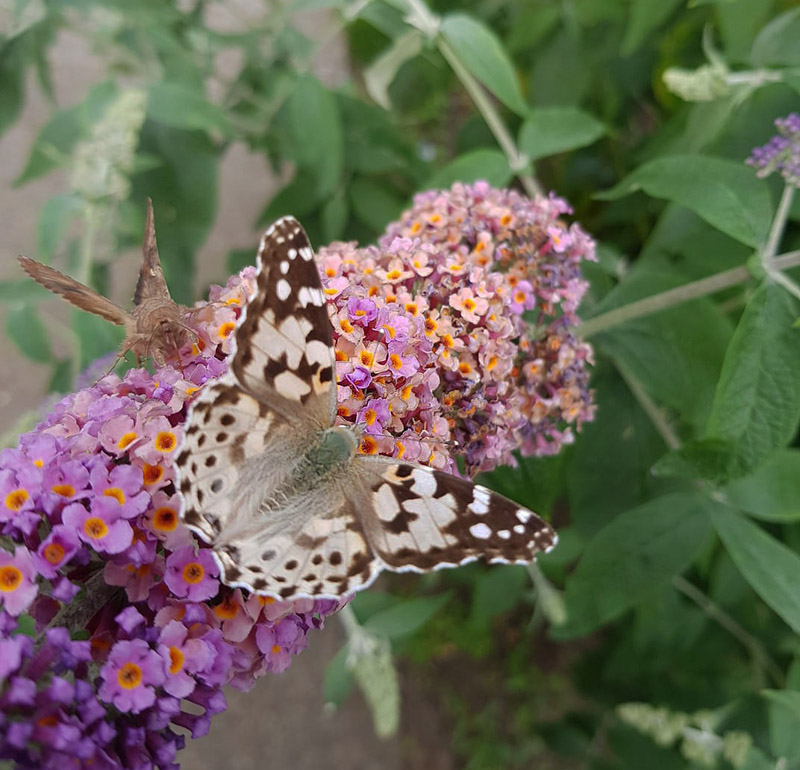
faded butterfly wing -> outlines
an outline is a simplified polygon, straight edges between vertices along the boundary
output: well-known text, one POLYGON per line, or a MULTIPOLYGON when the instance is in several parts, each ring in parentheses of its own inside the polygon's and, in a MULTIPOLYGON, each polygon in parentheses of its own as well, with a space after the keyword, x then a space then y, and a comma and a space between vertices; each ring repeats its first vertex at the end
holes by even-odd
POLYGON ((152 356, 158 365, 163 365, 166 358, 176 353, 188 339, 189 327, 183 319, 188 310, 172 301, 163 274, 157 249, 152 204, 148 198, 143 250, 143 259, 134 296, 134 310, 130 313, 89 287, 55 269, 29 258, 20 256, 19 262, 24 271, 40 285, 82 310, 97 315, 110 322, 125 327, 126 336, 121 347, 121 356, 130 351, 140 360, 152 356))
POLYGON ((332 330, 311 245, 296 219, 285 216, 267 231, 260 244, 257 287, 235 332, 235 349, 227 376, 205 387, 189 412, 183 444, 176 458, 185 523, 212 547, 225 584, 288 599, 302 597, 335 597, 368 586, 383 569, 419 572, 454 566, 480 558, 503 563, 527 562, 553 546, 557 538, 547 523, 529 510, 481 486, 424 466, 358 453, 359 429, 335 425, 336 389, 332 330))

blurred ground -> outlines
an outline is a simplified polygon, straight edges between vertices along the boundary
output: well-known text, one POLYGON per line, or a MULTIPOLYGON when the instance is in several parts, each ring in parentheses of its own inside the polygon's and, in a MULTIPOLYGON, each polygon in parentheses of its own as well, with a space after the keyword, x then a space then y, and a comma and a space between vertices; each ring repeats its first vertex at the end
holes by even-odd
MULTIPOLYGON (((342 633, 335 618, 327 629, 312 634, 310 648, 296 659, 288 673, 262 678, 251 693, 229 692, 229 710, 215 719, 209 736, 190 742, 180 761, 184 770, 209 770, 223 767, 236 770, 291 767, 295 770, 315 770, 323 766, 339 770, 393 770, 401 768, 451 770, 448 734, 437 714, 421 695, 405 691, 403 738, 382 742, 374 737, 368 711, 358 695, 353 695, 338 713, 326 714, 323 707, 322 683, 325 666, 341 644, 342 633)), ((34 139, 50 115, 50 108, 32 82, 24 115, 0 141, 0 203, 4 224, 0 245, 0 280, 19 276, 16 255, 36 256, 36 219, 42 204, 52 195, 65 191, 66 175, 56 173, 15 190, 11 183, 21 170, 34 139)), ((199 257, 198 287, 224 276, 223 258, 230 247, 259 240, 252 224, 275 183, 262 160, 235 148, 226 156, 222 169, 217 222, 199 257)), ((25 359, 5 336, 0 334, 0 356, 6 365, 0 368, 0 435, 13 428, 22 413, 39 405, 45 393, 50 371, 25 359)), ((91 84, 102 78, 102 66, 80 38, 64 36, 53 51, 55 88, 61 107, 80 102, 91 84)), ((140 257, 133 253, 114 277, 113 299, 128 308, 140 257)), ((342 76, 344 56, 328 43, 323 66, 325 79, 342 76)), ((61 311, 56 301, 47 310, 57 319, 61 311)), ((238 2, 240 12, 249 3, 238 2)))

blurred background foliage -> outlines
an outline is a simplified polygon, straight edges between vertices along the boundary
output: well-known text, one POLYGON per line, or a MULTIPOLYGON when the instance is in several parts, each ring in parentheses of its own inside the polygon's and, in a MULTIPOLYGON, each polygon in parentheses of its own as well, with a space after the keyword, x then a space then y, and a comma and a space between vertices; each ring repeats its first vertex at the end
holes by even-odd
MULTIPOLYGON (((572 202, 576 217, 599 241, 599 263, 586 267, 591 289, 581 311, 598 356, 594 376, 598 414, 572 447, 553 459, 529 459, 491 474, 486 483, 548 516, 560 531, 561 545, 535 568, 470 566, 451 573, 385 580, 388 591, 359 594, 349 621, 349 643, 331 664, 325 684, 327 700, 341 703, 356 679, 373 705, 378 729, 389 733, 395 725, 397 694, 386 641, 453 724, 453 750, 464 768, 740 768, 800 768, 800 525, 800 453, 794 446, 800 408, 800 350, 795 329, 797 291, 790 271, 777 278, 769 259, 800 248, 800 208, 775 179, 759 180, 743 160, 774 133, 772 122, 800 105, 800 9, 790 0, 486 0, 468 5, 417 0, 304 0, 249 4, 259 11, 222 31, 207 23, 214 2, 149 0, 3 0, 0 55, 0 132, 16 124, 31 86, 52 99, 52 116, 35 141, 15 185, 65 170, 67 183, 39 212, 38 239, 28 252, 109 294, 110 263, 140 243, 146 196, 154 201, 161 258, 175 300, 194 302, 195 257, 216 218, 220 160, 233 144, 264 156, 283 184, 264 204, 259 226, 289 212, 300 218, 317 244, 345 238, 371 243, 420 190, 479 179, 529 192, 554 190, 572 202), (62 30, 85 37, 106 68, 82 102, 64 107, 55 102, 51 50, 62 30), (626 322, 613 312, 643 298, 745 266, 739 280, 626 322), (350 74, 335 89, 315 74, 331 40, 345 40, 350 74), (296 23, 297 13, 324 12, 323 36, 312 40, 296 23)), ((52 369, 51 390, 68 391, 87 364, 118 345, 117 329, 76 311, 71 329, 46 326, 39 312, 47 293, 22 278, 0 282, 7 332, 24 355, 52 369), (53 333, 67 337, 67 352, 54 352, 53 333)), ((236 243, 220 260, 218 277, 252 262, 255 243, 236 243)))

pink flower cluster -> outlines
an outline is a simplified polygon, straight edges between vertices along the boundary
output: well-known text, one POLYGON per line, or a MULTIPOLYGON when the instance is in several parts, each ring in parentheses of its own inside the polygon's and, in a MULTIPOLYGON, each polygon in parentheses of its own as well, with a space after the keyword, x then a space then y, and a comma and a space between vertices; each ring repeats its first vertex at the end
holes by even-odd
POLYGON ((577 324, 575 311, 588 286, 579 272, 582 259, 594 260, 594 242, 576 223, 568 227, 560 218, 571 209, 558 197, 529 199, 513 191, 497 190, 481 182, 417 195, 412 208, 388 228, 378 247, 357 248, 354 244, 335 243, 319 250, 324 289, 329 298, 337 351, 340 420, 366 424, 362 451, 392 455, 455 471, 455 457, 462 456, 468 476, 513 462, 515 449, 526 455, 556 454, 594 414, 587 364, 592 362, 592 347, 578 340, 571 329, 577 324))
MULTIPOLYGON (((175 726, 203 735, 211 716, 224 708, 223 685, 247 689, 266 671, 282 671, 307 644, 307 633, 342 605, 332 600, 281 602, 221 586, 212 553, 181 524, 173 461, 191 398, 205 383, 225 373, 238 317, 255 287, 255 268, 247 268, 224 287, 213 287, 205 311, 191 314, 197 338, 152 375, 143 368, 108 377, 63 399, 34 431, 21 437, 18 448, 0 451, 0 756, 19 767, 172 768, 183 739, 175 726), (26 636, 16 620, 26 612, 34 619, 33 636, 26 636), (201 714, 183 711, 183 700, 201 707, 201 714)), ((421 195, 375 248, 336 243, 319 251, 319 262, 336 344, 339 421, 362 424, 361 452, 389 454, 457 472, 456 455, 461 455, 469 475, 513 460, 514 449, 526 454, 555 454, 593 414, 587 369, 592 349, 574 337, 575 309, 587 287, 580 275, 580 260, 593 258, 593 242, 576 224, 568 227, 560 219, 569 209, 559 198, 532 200, 479 183, 421 195)))
POLYGON ((152 374, 143 369, 130 370, 123 379, 113 374, 61 401, 35 430, 21 437, 18 448, 0 451, 0 528, 13 553, 0 549, 0 757, 23 767, 49 768, 90 765, 94 768, 171 768, 185 738, 172 728, 187 728, 194 738, 207 732, 211 716, 225 708, 224 684, 247 690, 264 673, 286 670, 292 657, 307 646, 307 633, 341 605, 334 601, 278 601, 221 586, 210 550, 197 542, 180 520, 173 457, 180 440, 188 402, 204 383, 226 371, 231 332, 255 274, 252 268, 214 293, 216 299, 198 330, 198 342, 181 351, 179 361, 152 374), (35 638, 18 633, 16 618, 27 612, 35 621, 35 638), (182 700, 200 706, 191 713, 183 710, 182 700))

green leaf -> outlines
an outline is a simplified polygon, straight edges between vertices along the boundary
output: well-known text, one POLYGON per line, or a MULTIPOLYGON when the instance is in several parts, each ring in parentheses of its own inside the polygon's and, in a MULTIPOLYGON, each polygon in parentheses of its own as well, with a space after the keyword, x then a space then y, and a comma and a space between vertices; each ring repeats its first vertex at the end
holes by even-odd
POLYGON ((676 493, 661 497, 621 514, 599 532, 588 544, 574 574, 568 579, 565 596, 569 619, 566 625, 552 632, 560 638, 569 638, 583 635, 612 620, 647 597, 649 593, 685 570, 703 547, 710 530, 707 511, 715 505, 698 493, 676 493))
POLYGON ((325 670, 323 684, 323 699, 326 704, 331 704, 337 708, 341 706, 351 691, 354 684, 354 679, 347 665, 347 660, 350 648, 346 643, 329 662, 325 670))
POLYGON ((754 473, 731 483, 723 490, 728 502, 732 507, 746 512, 760 519, 778 522, 791 522, 800 520, 800 449, 785 449, 777 452, 759 466, 754 473))
POLYGON ((27 304, 9 308, 6 317, 5 327, 7 335, 25 356, 37 362, 44 363, 51 361, 53 357, 49 336, 34 306, 27 304))
POLYGON ((387 224, 397 218, 404 208, 404 202, 389 189, 369 179, 357 178, 349 186, 350 199, 354 213, 360 221, 376 233, 382 231, 387 224))
POLYGON ((31 279, 27 278, 19 280, 0 281, 0 302, 22 302, 32 300, 41 300, 53 296, 52 294, 41 287, 31 279))
POLYGON ((68 164, 73 148, 81 136, 82 126, 82 105, 58 111, 43 127, 35 140, 24 169, 14 181, 16 187, 43 176, 53 169, 68 164))
POLYGON ((49 263, 61 244, 69 226, 82 209, 82 203, 77 197, 70 195, 58 195, 49 199, 42 208, 39 215, 38 228, 38 256, 40 260, 49 263))
POLYGON ((800 36, 800 8, 795 8, 778 16, 765 25, 758 35, 753 45, 751 53, 751 61, 755 67, 795 67, 800 66, 800 47, 796 44, 800 36))
POLYGON ((225 137, 230 137, 233 132, 225 111, 210 101, 202 91, 175 82, 159 82, 149 88, 148 95, 147 115, 153 120, 178 129, 197 130, 220 133, 225 137))
POLYGON ((774 450, 786 445, 795 435, 800 417, 800 330, 792 328, 797 315, 792 298, 782 288, 766 282, 753 294, 739 322, 726 355, 706 431, 707 437, 733 444, 735 452, 731 469, 732 474, 743 475, 774 450))
POLYGON ((615 200, 640 190, 653 197, 666 199, 687 207, 716 228, 747 245, 758 249, 765 240, 772 218, 772 204, 767 184, 758 178, 743 163, 699 155, 673 155, 652 160, 639 167, 613 188, 595 196, 602 200, 615 200))
POLYGON ((0 90, 0 136, 18 119, 25 101, 25 77, 27 66, 26 46, 23 40, 16 39, 4 42, 0 48, 0 82, 2 86, 0 90))
POLYGON ((520 149, 532 160, 579 148, 592 144, 607 132, 604 125, 587 112, 573 107, 551 107, 533 109, 521 127, 519 138, 520 149))
POLYGON ((339 240, 342 238, 348 217, 349 211, 347 198, 343 190, 338 190, 335 194, 330 197, 327 202, 323 205, 321 213, 323 233, 323 240, 328 243, 339 240))
POLYGON ((389 87, 396 76, 401 66, 407 61, 415 57, 421 52, 423 45, 423 38, 419 30, 413 29, 396 38, 390 47, 375 60, 363 73, 365 87, 373 100, 386 110, 392 109, 388 91, 389 87))
POLYGON ((312 175, 315 182, 312 194, 320 198, 332 193, 341 184, 344 162, 344 144, 341 117, 336 99, 316 78, 307 75, 299 78, 287 105, 292 137, 292 151, 297 162, 305 171, 312 175))
POLYGON ((769 721, 770 743, 772 754, 776 757, 795 757, 800 756, 800 694, 800 662, 796 657, 790 666, 786 679, 786 690, 764 690, 761 694, 771 701, 769 708, 769 721))
POLYGON ((370 616, 363 625, 365 629, 382 634, 392 639, 401 638, 412 634, 420 628, 450 600, 452 594, 448 592, 434 597, 422 597, 400 602, 384 610, 379 611, 370 616))
POLYGON ((513 174, 504 154, 498 150, 490 149, 476 149, 458 157, 439 170, 421 186, 425 189, 447 189, 455 182, 470 183, 481 180, 485 180, 494 187, 505 187, 512 178, 513 174))
POLYGON ((507 613, 515 607, 530 586, 530 580, 525 567, 513 565, 500 566, 495 565, 479 577, 476 582, 469 622, 473 627, 478 628, 486 626, 492 618, 507 613))
POLYGON ((168 284, 175 302, 190 304, 194 301, 193 284, 187 277, 194 275, 195 255, 207 236, 215 217, 217 204, 218 170, 220 148, 212 143, 205 133, 198 131, 185 131, 147 120, 143 127, 140 140, 140 149, 163 160, 162 165, 134 175, 131 200, 144 201, 148 196, 152 197, 156 218, 159 250, 168 284))
POLYGON ((79 370, 83 370, 95 360, 104 356, 119 348, 123 337, 123 330, 95 315, 75 309, 72 318, 72 326, 80 342, 79 370))
POLYGON ((269 225, 279 217, 290 214, 296 217, 301 218, 313 212, 317 207, 320 201, 313 193, 314 180, 309 173, 299 170, 295 178, 274 195, 260 214, 257 221, 259 226, 269 225))
POLYGON ((661 0, 657 3, 650 0, 633 0, 629 13, 629 22, 626 29, 624 39, 621 45, 621 55, 630 56, 642 45, 650 34, 664 21, 671 15, 675 8, 682 4, 683 0, 661 0))
POLYGON ((665 455, 651 468, 655 476, 691 479, 703 479, 718 483, 726 482, 730 479, 734 455, 734 450, 730 443, 718 439, 708 438, 687 440, 679 449, 665 455))
POLYGON ((720 506, 711 512, 712 521, 730 556, 745 579, 755 591, 796 633, 800 632, 800 592, 796 589, 800 583, 800 556, 742 515, 720 506))
POLYGON ((505 105, 519 115, 525 115, 528 110, 512 63, 505 51, 500 40, 491 29, 471 16, 458 13, 448 15, 443 18, 440 31, 463 66, 505 105))
POLYGON ((778 703, 793 713, 796 719, 800 721, 800 692, 784 690, 773 690, 767 689, 761 691, 761 694, 774 703, 778 703))
MULTIPOLYGON (((623 366, 628 373, 636 378, 656 401, 678 411, 686 422, 701 428, 707 420, 726 350, 732 335, 731 323, 715 304, 705 299, 685 303, 631 323, 623 324, 597 336, 597 346, 623 366)), ((657 271, 643 264, 636 267, 633 272, 606 297, 602 306, 610 309, 672 288, 682 283, 677 274, 657 271)))

